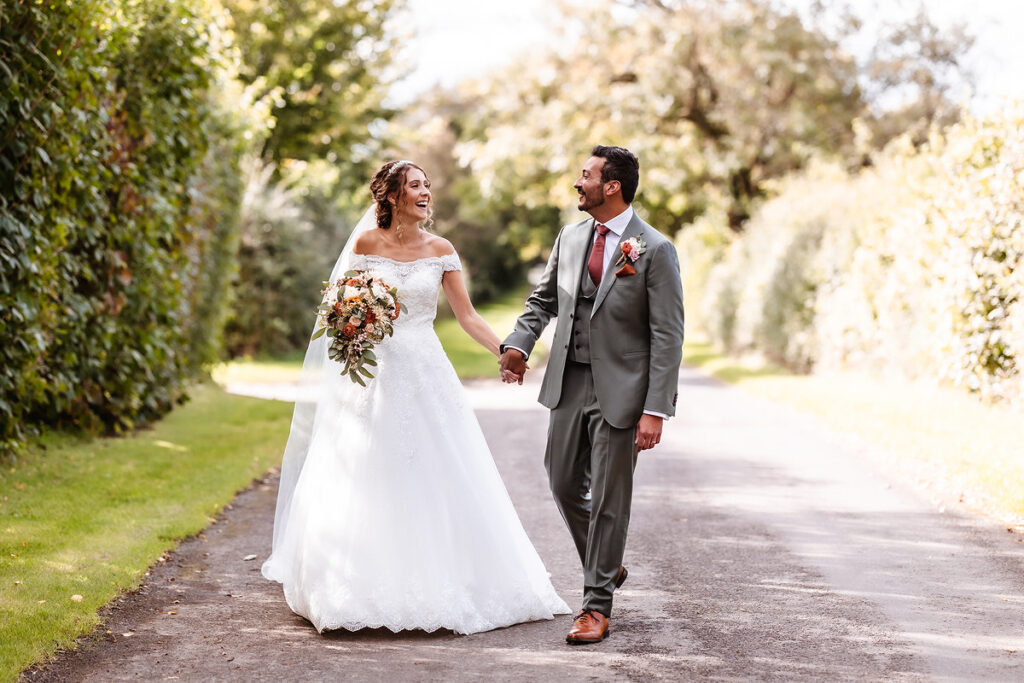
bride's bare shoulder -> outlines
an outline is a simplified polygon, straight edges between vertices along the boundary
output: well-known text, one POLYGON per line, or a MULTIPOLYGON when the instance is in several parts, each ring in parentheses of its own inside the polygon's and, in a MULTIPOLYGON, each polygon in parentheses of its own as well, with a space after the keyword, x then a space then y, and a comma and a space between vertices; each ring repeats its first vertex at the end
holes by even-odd
POLYGON ((430 234, 427 243, 427 247, 431 256, 444 256, 455 252, 455 248, 450 241, 437 235, 430 234))
POLYGON ((357 236, 353 246, 353 252, 360 254, 372 254, 377 253, 380 245, 380 238, 378 234, 378 230, 369 230, 357 236))

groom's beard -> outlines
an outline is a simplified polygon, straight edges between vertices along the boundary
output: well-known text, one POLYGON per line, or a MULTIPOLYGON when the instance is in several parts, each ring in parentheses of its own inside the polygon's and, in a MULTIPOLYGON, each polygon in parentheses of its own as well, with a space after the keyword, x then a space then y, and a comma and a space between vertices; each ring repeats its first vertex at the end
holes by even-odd
POLYGON ((602 192, 599 191, 594 193, 594 195, 580 194, 580 198, 577 210, 589 212, 593 209, 604 204, 605 198, 602 192))

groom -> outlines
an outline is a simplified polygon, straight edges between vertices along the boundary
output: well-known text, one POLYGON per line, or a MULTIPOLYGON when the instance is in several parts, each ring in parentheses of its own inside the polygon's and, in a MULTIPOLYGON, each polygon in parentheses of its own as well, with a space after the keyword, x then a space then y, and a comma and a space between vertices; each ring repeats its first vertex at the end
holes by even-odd
POLYGON ((538 401, 551 410, 545 459, 552 494, 573 538, 584 569, 584 601, 566 638, 569 644, 597 643, 608 635, 613 592, 628 576, 622 562, 629 519, 634 469, 638 453, 660 442, 663 421, 674 413, 683 334, 684 313, 678 260, 672 242, 636 215, 631 206, 640 179, 638 158, 623 147, 595 146, 574 186, 580 196, 578 208, 593 217, 561 228, 541 280, 527 300, 525 310, 502 345, 501 368, 506 381, 521 380, 534 344, 552 317, 557 317, 556 333, 538 401))

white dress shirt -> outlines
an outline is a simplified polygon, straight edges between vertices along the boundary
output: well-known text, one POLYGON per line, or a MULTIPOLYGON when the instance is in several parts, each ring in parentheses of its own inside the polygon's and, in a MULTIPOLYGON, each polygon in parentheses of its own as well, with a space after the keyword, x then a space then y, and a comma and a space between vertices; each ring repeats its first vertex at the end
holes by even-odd
MULTIPOLYGON (((607 273, 608 265, 613 259, 617 259, 620 254, 618 246, 622 234, 633 217, 634 211, 630 205, 623 212, 603 224, 608 228, 609 232, 605 237, 605 245, 603 267, 603 272, 607 273)), ((665 419, 669 419, 667 415, 658 412, 645 410, 643 414, 648 414, 665 419)), ((525 351, 514 346, 508 346, 505 348, 513 348, 521 352, 525 358, 529 358, 525 351)), ((595 228, 592 239, 591 250, 598 234, 595 228)))

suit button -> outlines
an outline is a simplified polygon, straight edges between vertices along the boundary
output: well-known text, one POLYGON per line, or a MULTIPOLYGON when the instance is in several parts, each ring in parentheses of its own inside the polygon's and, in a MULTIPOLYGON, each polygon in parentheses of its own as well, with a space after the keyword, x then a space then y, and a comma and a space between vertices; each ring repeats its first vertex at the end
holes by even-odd
POLYGON ((570 313, 569 318, 570 316, 570 319, 574 318, 574 314, 570 313))
POLYGON ((576 349, 580 349, 580 345, 578 344, 576 344, 575 347, 576 349))
POLYGON ((570 345, 566 344, 564 346, 565 349, 568 349, 570 345))

